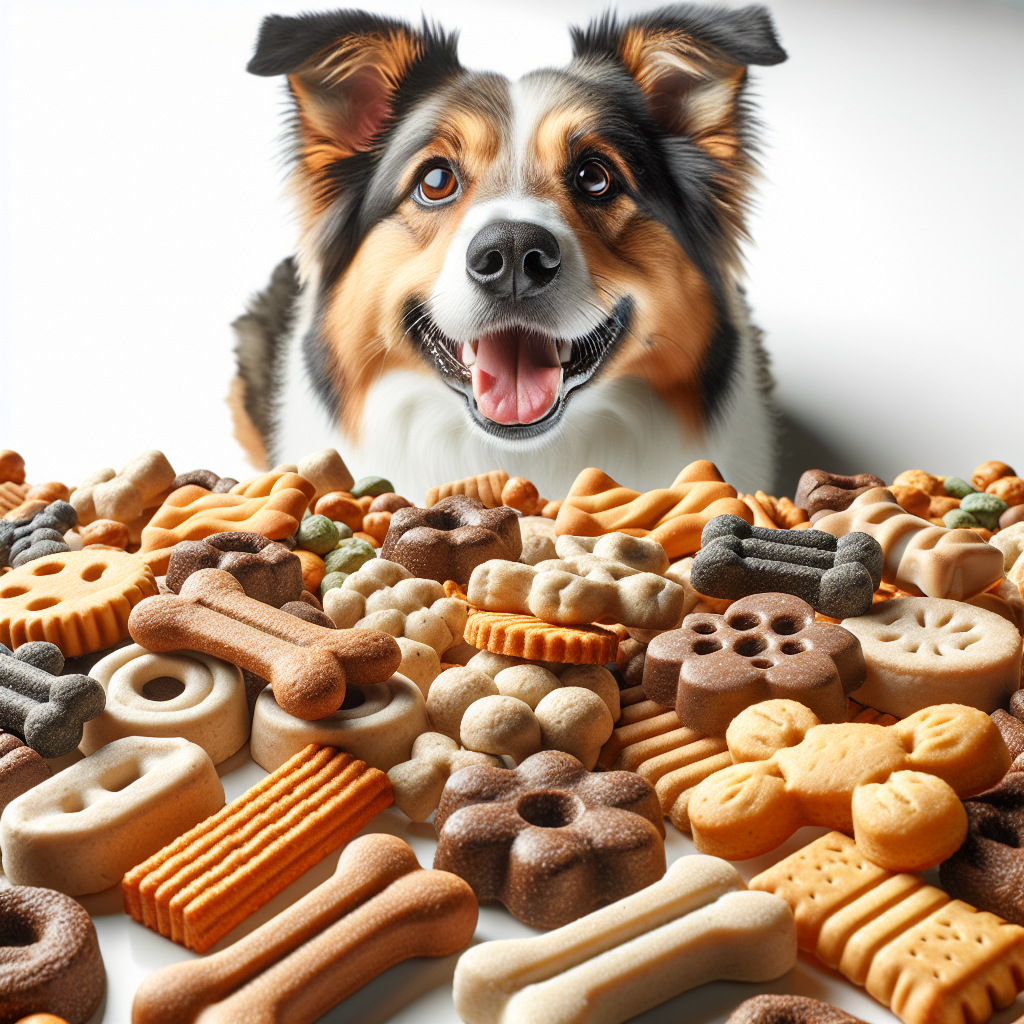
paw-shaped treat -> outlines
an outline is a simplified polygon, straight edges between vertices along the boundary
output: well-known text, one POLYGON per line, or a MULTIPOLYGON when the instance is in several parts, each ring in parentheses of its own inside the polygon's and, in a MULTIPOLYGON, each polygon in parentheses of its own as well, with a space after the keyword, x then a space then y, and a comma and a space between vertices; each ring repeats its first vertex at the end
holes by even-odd
POLYGON ((693 613, 684 619, 682 628, 657 635, 648 646, 643 675, 644 692, 649 699, 676 710, 682 725, 709 736, 723 736, 732 720, 747 707, 776 697, 796 700, 810 708, 821 722, 844 722, 847 716, 846 696, 863 683, 866 668, 857 637, 840 626, 816 621, 811 605, 787 594, 765 593, 735 601, 724 615, 693 613))
POLYGON ((905 512, 887 489, 876 488, 859 495, 846 510, 825 515, 815 523, 815 528, 839 538, 854 531, 868 533, 880 543, 884 556, 882 579, 909 594, 960 600, 974 596, 998 581, 1003 573, 1003 554, 970 529, 947 529, 905 512))
POLYGON ((689 801, 689 816, 697 849, 736 861, 769 853, 804 825, 817 825, 852 833, 860 850, 874 863, 895 871, 919 871, 942 862, 960 846, 968 826, 961 798, 977 794, 1000 779, 1010 764, 1009 753, 992 718, 974 708, 955 704, 935 705, 889 727, 861 723, 821 724, 809 709, 791 700, 773 700, 748 708, 733 720, 725 736, 735 764, 710 776, 696 788, 689 801))
POLYGON ((282 545, 258 533, 248 532, 228 532, 213 535, 203 540, 182 541, 171 549, 166 575, 166 586, 177 594, 187 578, 200 569, 214 568, 226 571, 239 581, 247 596, 276 607, 299 600, 303 590, 302 567, 298 557, 282 545))
POLYGON ((60 757, 74 750, 82 739, 84 723, 99 716, 104 709, 105 693, 99 682, 89 676, 73 674, 63 675, 64 657, 57 646, 45 642, 31 642, 22 645, 13 653, 0 642, 0 728, 16 733, 25 740, 26 744, 45 758, 60 757))
POLYGON ((556 928, 652 884, 665 873, 662 813, 653 789, 637 775, 621 772, 590 774, 577 759, 560 752, 543 752, 528 759, 515 770, 487 767, 469 767, 452 775, 445 787, 434 822, 439 837, 433 867, 455 873, 468 882, 480 900, 499 899, 517 919, 535 927, 556 928))
POLYGON ((7 565, 16 568, 32 560, 52 554, 62 553, 71 550, 63 535, 78 524, 77 515, 73 507, 65 501, 57 500, 46 506, 28 520, 0 522, 0 567, 7 565))
POLYGON ((15 735, 0 728, 0 814, 11 801, 51 776, 51 771, 45 760, 35 751, 26 745, 15 735))
POLYGON ((933 598, 904 597, 878 603, 867 614, 843 620, 843 627, 859 638, 867 670, 863 685, 853 695, 857 701, 902 718, 940 702, 966 704, 989 713, 1004 705, 1021 684, 1022 637, 1012 622, 995 612, 963 602, 933 598))
POLYGON ((724 1024, 865 1024, 862 1020, 853 1016, 830 1004, 805 996, 762 994, 746 1000, 738 1006, 724 1024))
POLYGON ((638 537, 648 537, 662 544, 669 558, 675 559, 696 552, 700 546, 701 533, 706 523, 718 515, 733 514, 753 522, 753 512, 737 495, 735 488, 724 482, 714 463, 702 460, 692 463, 683 469, 670 487, 643 493, 625 488, 601 471, 591 468, 581 472, 561 505, 555 523, 558 535, 595 536, 620 531, 638 537))
POLYGON ((341 708, 348 685, 367 685, 391 678, 401 661, 401 651, 393 638, 377 630, 329 630, 246 596, 240 583, 225 571, 207 568, 191 575, 183 585, 179 595, 160 595, 137 606, 128 624, 134 640, 151 651, 160 653, 190 648, 220 658, 268 680, 281 707, 290 714, 310 721, 322 718, 341 708))
POLYGON ((866 473, 848 476, 828 473, 822 470, 812 469, 804 472, 799 480, 794 501, 795 506, 806 511, 814 522, 816 516, 846 509, 855 499, 868 490, 885 486, 885 482, 879 477, 866 473))
POLYGON ((347 577, 341 587, 331 589, 324 596, 324 609, 339 628, 373 628, 428 645, 442 661, 447 650, 462 643, 468 610, 465 600, 447 597, 443 585, 432 579, 416 578, 404 565, 382 558, 369 561, 347 577))
POLYGON ((660 575, 669 569, 668 559, 659 543, 617 532, 596 538, 560 536, 555 547, 559 558, 532 565, 500 560, 488 561, 474 569, 467 592, 470 605, 487 611, 529 614, 556 625, 582 625, 604 620, 642 629, 673 629, 680 623, 686 598, 685 588, 660 575))
POLYGON ((735 516, 720 516, 709 522, 703 532, 701 549, 694 558, 690 573, 691 584, 701 594, 733 600, 759 593, 780 592, 799 597, 821 613, 836 618, 862 614, 871 607, 873 594, 881 581, 883 555, 879 543, 866 533, 849 533, 838 539, 819 530, 792 531, 758 528, 735 516))
POLYGON ((164 455, 156 450, 147 450, 132 459, 117 474, 112 468, 102 469, 88 476, 70 496, 70 502, 77 511, 79 522, 85 525, 97 519, 111 519, 127 525, 138 519, 146 509, 157 505, 170 490, 175 480, 175 472, 164 455))
POLYGON ((407 508, 394 511, 381 552, 382 558, 402 564, 418 578, 431 579, 441 583, 450 580, 465 584, 476 566, 490 559, 518 559, 522 552, 522 543, 518 522, 519 514, 511 509, 500 507, 488 509, 480 502, 464 495, 454 495, 440 501, 429 509, 407 508))

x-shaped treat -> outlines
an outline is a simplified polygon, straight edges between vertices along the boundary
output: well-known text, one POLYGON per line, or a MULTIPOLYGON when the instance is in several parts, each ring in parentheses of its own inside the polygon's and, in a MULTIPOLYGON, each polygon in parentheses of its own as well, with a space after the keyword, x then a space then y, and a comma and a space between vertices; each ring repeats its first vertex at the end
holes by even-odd
POLYGON ((756 593, 781 592, 797 596, 825 615, 838 618, 864 614, 871 607, 873 595, 881 580, 883 554, 878 542, 866 533, 854 532, 837 539, 830 534, 815 530, 794 531, 759 528, 736 516, 724 515, 711 520, 703 530, 701 551, 694 557, 689 580, 696 591, 709 596, 734 600, 756 593))
POLYGON ((344 701, 347 684, 362 685, 386 681, 401 664, 401 649, 391 636, 376 630, 335 630, 320 626, 246 596, 240 583, 225 571, 206 568, 188 577, 178 595, 161 595, 137 605, 129 620, 129 630, 134 640, 151 651, 162 652, 190 649, 219 657, 268 680, 280 707, 295 717, 315 721, 338 710, 344 701))
POLYGON ((756 594, 733 603, 724 615, 700 612, 687 615, 681 628, 658 635, 648 646, 643 678, 645 696, 662 705, 675 708, 681 724, 708 736, 723 736, 734 717, 749 706, 775 698, 789 698, 808 706, 822 722, 844 722, 847 717, 846 695, 859 687, 867 673, 859 639, 841 626, 816 621, 812 606, 790 594, 756 594))
POLYGON ((556 625, 578 625, 606 620, 641 629, 673 629, 681 622, 686 596, 685 588, 659 574, 668 570, 668 560, 659 542, 618 533, 597 537, 561 536, 555 545, 559 558, 532 565, 495 559, 475 568, 467 591, 470 605, 489 611, 529 614, 556 625))

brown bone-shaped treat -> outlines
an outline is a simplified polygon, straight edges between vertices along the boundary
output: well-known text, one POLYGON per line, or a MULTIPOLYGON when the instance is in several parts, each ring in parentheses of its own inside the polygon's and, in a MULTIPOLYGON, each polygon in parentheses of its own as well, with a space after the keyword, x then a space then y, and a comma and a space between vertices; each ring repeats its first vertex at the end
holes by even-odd
POLYGON ((402 656, 398 643, 389 635, 377 630, 324 628, 246 596, 240 583, 225 571, 206 568, 189 576, 178 595, 160 595, 138 604, 129 620, 129 630, 134 640, 154 653, 190 649, 218 657, 268 680, 280 707, 291 715, 307 720, 318 720, 338 710, 344 701, 347 683, 360 686, 386 681, 398 669, 402 656))
POLYGON ((874 487, 884 487, 886 483, 876 476, 866 473, 849 476, 832 474, 822 470, 813 469, 804 472, 799 480, 794 503, 799 508, 805 509, 812 518, 820 512, 844 511, 861 494, 874 487))

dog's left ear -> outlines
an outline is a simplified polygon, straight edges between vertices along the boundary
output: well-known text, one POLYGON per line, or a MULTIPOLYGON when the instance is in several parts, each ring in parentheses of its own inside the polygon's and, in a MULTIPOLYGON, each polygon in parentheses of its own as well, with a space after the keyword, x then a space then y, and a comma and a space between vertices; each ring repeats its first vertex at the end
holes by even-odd
POLYGON ((736 113, 749 64, 772 65, 784 61, 787 55, 777 40, 770 13, 762 6, 731 9, 686 5, 663 8, 620 25, 611 13, 592 23, 585 30, 573 29, 574 58, 583 61, 613 57, 635 79, 663 128, 672 134, 689 136, 713 156, 728 159, 736 149, 736 113))

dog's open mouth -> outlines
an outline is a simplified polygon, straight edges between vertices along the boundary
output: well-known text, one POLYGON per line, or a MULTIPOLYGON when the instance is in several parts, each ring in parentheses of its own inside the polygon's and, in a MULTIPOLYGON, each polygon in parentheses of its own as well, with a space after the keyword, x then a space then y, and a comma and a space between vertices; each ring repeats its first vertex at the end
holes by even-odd
POLYGON ((627 333, 632 311, 632 300, 626 296, 617 302, 608 317, 587 335, 572 339, 558 338, 524 325, 486 331, 470 342, 458 342, 446 336, 429 317, 411 312, 407 318, 408 332, 447 384, 465 397, 473 418, 488 432, 508 439, 535 437, 559 421, 571 393, 594 378, 627 333))

